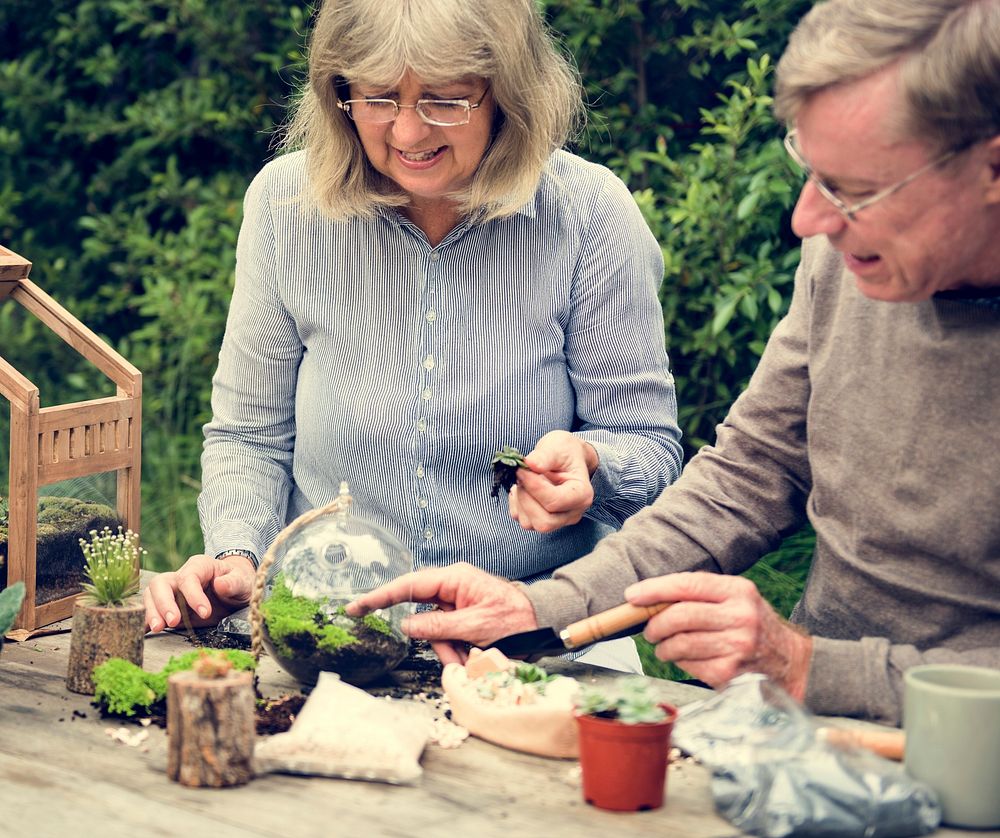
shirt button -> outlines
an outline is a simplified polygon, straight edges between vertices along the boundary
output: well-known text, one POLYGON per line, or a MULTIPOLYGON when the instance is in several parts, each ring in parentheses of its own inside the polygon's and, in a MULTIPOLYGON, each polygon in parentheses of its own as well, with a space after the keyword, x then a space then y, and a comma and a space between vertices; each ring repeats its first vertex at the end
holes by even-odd
POLYGON ((430 253, 429 256, 430 261, 435 262, 439 261, 440 257, 440 253, 435 251, 430 253))
POLYGON ((420 508, 425 509, 428 507, 428 500, 422 497, 418 499, 418 504, 420 508))
POLYGON ((421 465, 417 467, 415 474, 418 478, 422 478, 425 476, 425 472, 424 467, 421 465))
POLYGON ((418 430, 421 432, 425 432, 427 427, 427 423, 425 418, 421 418, 417 424, 418 430))
POLYGON ((431 309, 426 313, 425 318, 427 322, 434 322, 437 318, 437 314, 435 310, 431 309))
POLYGON ((421 393, 421 398, 425 401, 429 401, 432 394, 430 388, 425 388, 421 393))
POLYGON ((434 534, 431 529, 425 529, 423 533, 424 539, 428 541, 432 540, 434 534))
POLYGON ((433 355, 428 354, 423 362, 423 368, 429 371, 435 367, 435 361, 433 355))

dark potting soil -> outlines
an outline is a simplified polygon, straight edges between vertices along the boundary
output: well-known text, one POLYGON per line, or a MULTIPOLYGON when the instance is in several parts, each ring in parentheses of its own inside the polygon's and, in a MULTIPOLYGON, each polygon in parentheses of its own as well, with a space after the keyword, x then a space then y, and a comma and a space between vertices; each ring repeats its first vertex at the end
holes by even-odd
POLYGON ((184 633, 189 642, 196 647, 212 649, 234 649, 249 651, 252 645, 249 636, 239 636, 222 633, 215 627, 208 627, 204 628, 194 628, 184 633))
MULTIPOLYGON (((364 688, 372 695, 396 698, 413 698, 420 695, 433 699, 442 697, 441 680, 442 665, 427 641, 411 640, 408 646, 408 653, 395 669, 369 682, 364 688)), ((257 735, 270 735, 287 731, 307 699, 312 686, 304 683, 303 691, 266 699, 257 693, 258 702, 255 713, 257 735)), ((196 647, 218 649, 248 649, 250 644, 237 637, 220 632, 214 627, 193 629, 185 633, 186 640, 196 647)), ((144 719, 161 728, 166 728, 166 700, 152 704, 146 715, 126 716, 108 713, 96 703, 102 718, 112 719, 119 723, 141 724, 144 719)))
MULTIPOLYGON (((273 699, 265 699, 258 695, 255 711, 255 730, 258 735, 269 735, 287 731, 307 699, 306 695, 298 693, 284 695, 273 699)), ((128 723, 143 724, 148 718, 148 723, 163 729, 167 726, 167 708, 165 699, 153 703, 145 715, 126 716, 108 712, 95 701, 91 704, 99 709, 101 718, 113 720, 120 723, 128 723)))
POLYGON ((305 685, 314 686, 321 671, 335 672, 347 683, 358 686, 366 686, 398 665, 408 655, 408 644, 405 638, 375 628, 363 620, 346 617, 331 617, 329 623, 337 625, 344 621, 343 629, 355 638, 338 646, 321 646, 317 635, 305 630, 283 634, 280 644, 273 641, 264 624, 264 642, 269 652, 283 669, 305 685))
POLYGON ((256 731, 257 735, 270 735, 288 731, 306 701, 306 695, 296 693, 265 700, 258 703, 255 716, 256 731))

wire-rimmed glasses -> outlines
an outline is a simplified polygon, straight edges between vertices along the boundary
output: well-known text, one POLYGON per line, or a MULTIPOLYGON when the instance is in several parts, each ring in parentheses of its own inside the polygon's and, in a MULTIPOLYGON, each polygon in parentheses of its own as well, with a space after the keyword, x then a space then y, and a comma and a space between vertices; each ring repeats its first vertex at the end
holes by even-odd
POLYGON ((966 143, 943 153, 901 180, 886 187, 861 200, 849 205, 837 195, 837 190, 822 179, 804 159, 796 143, 797 129, 791 129, 784 138, 784 147, 791 158, 824 197, 848 220, 855 221, 857 213, 896 192, 920 176, 950 159, 971 146, 972 142, 966 143))
POLYGON ((420 99, 414 104, 402 104, 393 99, 385 98, 368 98, 344 100, 337 99, 337 106, 356 122, 383 124, 392 122, 397 118, 401 108, 413 108, 421 119, 427 124, 444 127, 459 126, 469 123, 472 111, 480 107, 489 90, 489 86, 475 103, 465 99, 420 99))

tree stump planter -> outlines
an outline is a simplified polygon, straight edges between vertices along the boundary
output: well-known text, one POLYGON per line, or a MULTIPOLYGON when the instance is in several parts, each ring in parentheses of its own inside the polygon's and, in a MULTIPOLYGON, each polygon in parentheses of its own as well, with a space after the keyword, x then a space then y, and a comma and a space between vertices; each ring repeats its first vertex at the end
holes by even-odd
POLYGON ((186 786, 218 788, 245 784, 253 778, 253 754, 255 739, 255 698, 252 672, 231 671, 222 677, 205 677, 196 671, 176 673, 168 678, 167 693, 168 777, 186 786))
POLYGON ((93 669, 113 657, 123 658, 141 667, 143 660, 143 648, 145 629, 145 610, 140 599, 131 599, 123 606, 101 606, 87 603, 84 598, 74 602, 69 662, 66 683, 68 690, 84 694, 93 694, 95 689, 92 677, 93 669))

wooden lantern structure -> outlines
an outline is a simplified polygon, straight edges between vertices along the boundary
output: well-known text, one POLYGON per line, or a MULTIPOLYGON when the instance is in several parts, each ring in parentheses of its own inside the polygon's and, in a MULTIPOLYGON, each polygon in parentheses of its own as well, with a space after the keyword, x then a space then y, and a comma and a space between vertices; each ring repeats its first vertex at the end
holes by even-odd
POLYGON ((0 244, 0 303, 9 298, 23 307, 116 384, 116 396, 40 408, 39 389, 0 355, 0 392, 10 403, 10 461, 9 465, 7 585, 23 579, 27 591, 15 627, 33 629, 71 616, 78 592, 41 604, 36 603, 36 554, 38 487, 85 476, 115 471, 117 483, 117 514, 127 528, 140 532, 141 373, 27 278, 32 264, 0 244))

